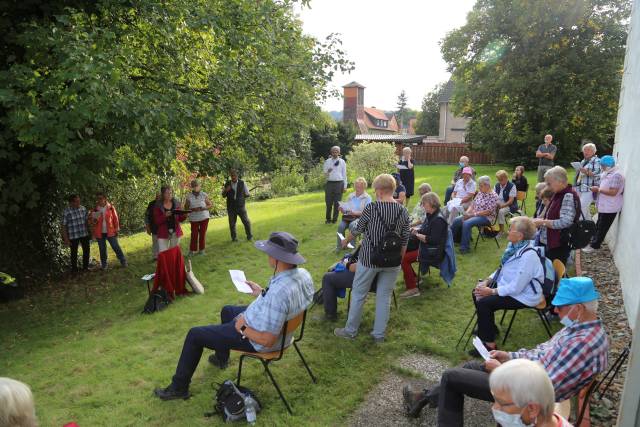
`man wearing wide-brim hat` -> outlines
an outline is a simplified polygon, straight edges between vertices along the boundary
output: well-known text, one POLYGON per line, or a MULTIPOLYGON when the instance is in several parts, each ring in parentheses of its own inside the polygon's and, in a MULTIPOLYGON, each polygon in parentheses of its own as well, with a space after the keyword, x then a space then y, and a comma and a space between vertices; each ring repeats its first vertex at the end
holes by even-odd
POLYGON ((490 352, 491 358, 483 363, 470 362, 461 367, 448 369, 443 373, 440 384, 432 389, 414 390, 409 386, 405 386, 403 392, 406 409, 409 416, 417 417, 423 407, 427 405, 438 408, 438 426, 458 426, 463 424, 463 407, 465 395, 487 401, 494 401, 489 386, 489 373, 500 365, 513 359, 521 358, 539 362, 548 374, 554 387, 556 402, 564 401, 578 394, 598 374, 606 370, 608 361, 607 356, 609 346, 605 330, 597 315, 598 300, 599 296, 592 279, 588 277, 561 278, 558 290, 552 302, 565 327, 547 341, 530 350, 522 349, 516 352, 508 352, 495 350, 490 352))
POLYGON ((255 247, 268 255, 268 262, 274 273, 265 290, 254 282, 245 281, 251 287, 256 298, 249 306, 224 306, 221 311, 221 324, 191 328, 186 337, 175 374, 170 385, 163 389, 156 389, 155 394, 162 400, 185 399, 190 398, 189 385, 205 347, 215 351, 208 359, 214 365, 224 370, 228 364, 230 350, 234 349, 252 352, 264 352, 279 351, 282 337, 281 332, 285 321, 290 320, 308 307, 312 301, 314 290, 313 281, 308 271, 297 266, 307 261, 298 253, 298 241, 288 232, 275 232, 270 235, 269 240, 255 241, 255 247))

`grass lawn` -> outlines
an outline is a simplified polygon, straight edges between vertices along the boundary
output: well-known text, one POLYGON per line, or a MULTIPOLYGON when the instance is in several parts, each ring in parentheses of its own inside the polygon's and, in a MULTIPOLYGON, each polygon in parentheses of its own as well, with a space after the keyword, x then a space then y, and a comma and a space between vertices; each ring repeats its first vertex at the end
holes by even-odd
MULTIPOLYGON (((252 297, 236 292, 226 271, 231 268, 244 269, 248 278, 264 285, 270 277, 266 256, 247 242, 230 243, 226 217, 209 222, 207 255, 193 259, 194 272, 207 289, 205 295, 181 298, 165 311, 149 316, 140 314, 148 292, 140 277, 155 270, 149 252, 150 240, 144 232, 121 238, 121 244, 130 261, 128 269, 118 268, 113 252, 109 253, 112 269, 72 277, 24 300, 0 306, 0 375, 18 379, 30 385, 35 396, 38 415, 42 426, 58 426, 74 420, 81 426, 190 426, 222 424, 221 418, 204 418, 203 413, 211 411, 214 388, 225 379, 235 379, 238 359, 233 353, 229 369, 222 371, 207 364, 207 350, 194 376, 191 388, 194 397, 187 401, 162 402, 151 395, 153 388, 170 383, 186 332, 191 326, 218 323, 221 306, 228 304, 248 304, 252 297)), ((340 321, 334 324, 310 319, 313 315, 322 313, 322 307, 315 308, 308 317, 304 340, 300 346, 319 382, 313 385, 294 351, 289 353, 272 369, 294 411, 294 417, 288 414, 258 362, 249 360, 243 369, 243 384, 255 390, 266 408, 257 418, 260 425, 343 425, 371 387, 390 369, 391 362, 406 353, 425 352, 441 355, 454 364, 465 358, 466 354, 453 348, 471 313, 470 291, 478 279, 493 271, 506 244, 502 238, 499 250, 493 241, 480 242, 477 251, 458 257, 458 272, 452 287, 448 289, 435 271, 427 280, 421 297, 399 301, 399 310, 392 309, 386 343, 374 346, 369 336, 373 321, 374 299, 367 302, 359 337, 352 342, 334 338, 332 328, 344 325, 346 300, 339 300, 340 321)), ((322 273, 337 259, 334 251, 336 225, 324 225, 324 196, 320 192, 248 204, 256 238, 267 238, 269 231, 286 230, 296 235, 317 289, 321 286, 322 273)), ((519 314, 506 347, 510 349, 533 345, 547 338, 534 311, 519 314)), ((429 182, 442 196, 454 170, 454 166, 419 166, 415 183, 429 182)), ((477 172, 493 177, 498 167, 480 166, 477 172)), ((530 189, 528 213, 533 213, 533 184, 530 189)), ((400 274, 395 292, 402 292, 404 285, 400 274)), ((535 184, 535 172, 526 174, 530 183, 535 184)), ((183 252, 188 251, 188 239, 182 241, 183 252)), ((91 254, 97 258, 97 247, 94 243, 91 254)), ((243 236, 241 223, 238 235, 243 236)))

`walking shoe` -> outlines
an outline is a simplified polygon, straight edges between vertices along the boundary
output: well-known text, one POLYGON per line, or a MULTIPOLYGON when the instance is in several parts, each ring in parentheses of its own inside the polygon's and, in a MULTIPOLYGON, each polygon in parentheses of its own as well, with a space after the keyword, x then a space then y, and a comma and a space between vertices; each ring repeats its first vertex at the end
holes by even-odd
POLYGON ((337 328, 335 329, 334 330, 334 335, 341 338, 348 339, 352 340, 355 339, 355 335, 353 335, 347 332, 345 328, 337 328))
POLYGON ((409 289, 403 292, 399 295, 401 299, 402 298, 409 298, 416 297, 420 296, 420 292, 418 288, 412 288, 414 289, 409 289))
POLYGON ((331 224, 331 220, 325 220, 325 224, 331 224))
POLYGON ((164 389, 160 388, 156 388, 154 391, 155 396, 159 398, 164 401, 181 399, 184 400, 189 399, 190 395, 191 396, 188 390, 178 390, 173 387, 173 383, 164 389))
POLYGON ((188 256, 188 257, 192 257, 197 254, 197 252, 191 251, 189 251, 188 256))
POLYGON ((384 337, 373 337, 372 335, 372 337, 374 344, 380 344, 384 343, 385 339, 384 337))
POLYGON ((253 236, 247 236, 247 241, 251 242, 253 240, 253 236))
POLYGON ((198 255, 202 256, 206 255, 206 253, 204 249, 203 249, 199 251, 198 254, 198 255))
POLYGON ((432 408, 436 408, 438 403, 437 400, 438 396, 431 393, 431 391, 427 389, 416 390, 410 385, 405 385, 403 389, 403 396, 404 406, 408 416, 414 418, 418 417, 422 408, 428 405, 432 408))
POLYGON ((583 252, 586 253, 592 253, 595 249, 593 248, 589 245, 588 245, 580 250, 583 252))
POLYGON ((237 238, 232 238, 232 242, 238 242, 237 238))
POLYGON ((226 369, 228 366, 228 360, 223 362, 218 359, 215 353, 213 353, 209 356, 208 360, 211 364, 221 369, 222 370, 226 369))
POLYGON ((121 262, 121 266, 124 268, 128 267, 128 263, 126 260, 121 262))

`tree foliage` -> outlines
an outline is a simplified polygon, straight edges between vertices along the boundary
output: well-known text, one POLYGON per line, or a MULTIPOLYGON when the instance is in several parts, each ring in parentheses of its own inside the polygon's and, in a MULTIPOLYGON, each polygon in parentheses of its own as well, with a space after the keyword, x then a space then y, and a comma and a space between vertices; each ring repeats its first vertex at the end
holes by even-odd
POLYGON ((365 142, 354 146, 351 153, 346 159, 349 172, 353 177, 363 176, 371 184, 377 175, 384 173, 390 173, 394 171, 398 158, 397 158, 395 146, 392 144, 380 142, 373 142, 369 143, 365 142))
POLYGON ((0 29, 11 29, 11 35, 0 46, 7 60, 0 66, 0 224, 9 229, 18 218, 31 226, 41 241, 52 237, 40 232, 52 228, 61 201, 67 192, 86 193, 111 187, 117 181, 149 173, 168 181, 182 168, 203 175, 217 175, 236 163, 252 164, 262 170, 273 170, 279 158, 296 156, 309 148, 308 131, 320 111, 314 103, 330 95, 326 84, 335 72, 353 68, 340 49, 340 41, 333 35, 320 42, 304 34, 292 11, 294 1, 204 0, 103 0, 96 2, 48 2, 31 0, 18 7, 4 6, 0 29))
POLYGON ((416 120, 416 134, 433 136, 439 134, 439 114, 440 116, 438 98, 444 84, 441 83, 437 85, 423 97, 420 113, 418 112, 416 120))
POLYGON ((398 108, 396 113, 398 122, 401 128, 405 127, 404 126, 406 121, 406 117, 408 98, 404 89, 403 89, 399 95, 397 101, 397 108, 398 108))
POLYGON ((335 146, 339 146, 341 150, 341 155, 346 156, 350 152, 356 133, 356 129, 354 123, 345 123, 341 121, 338 122, 333 119, 329 113, 323 112, 317 121, 310 129, 310 135, 311 153, 314 160, 321 158, 326 158, 329 154, 331 147, 335 146))
POLYGON ((535 149, 546 133, 551 133, 559 144, 558 159, 564 161, 576 157, 581 139, 590 138, 606 151, 613 138, 627 31, 626 27, 631 2, 627 0, 478 0, 463 26, 449 33, 442 42, 441 50, 456 83, 454 106, 456 114, 471 117, 467 140, 486 147, 500 160, 533 161, 535 149))

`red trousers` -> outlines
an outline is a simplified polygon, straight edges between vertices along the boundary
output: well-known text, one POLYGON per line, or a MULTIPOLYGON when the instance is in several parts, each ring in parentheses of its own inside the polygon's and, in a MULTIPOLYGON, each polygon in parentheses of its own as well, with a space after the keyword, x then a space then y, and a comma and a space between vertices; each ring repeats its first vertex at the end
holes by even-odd
POLYGON ((413 289, 417 287, 417 276, 412 266, 413 262, 417 262, 418 258, 419 250, 414 251, 406 252, 402 260, 401 265, 403 272, 404 280, 406 285, 406 289, 413 289))
POLYGON ((191 222, 191 232, 190 251, 194 252, 205 249, 205 238, 208 225, 209 219, 204 220, 195 222, 191 222))

